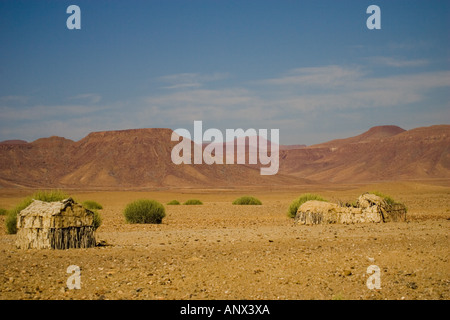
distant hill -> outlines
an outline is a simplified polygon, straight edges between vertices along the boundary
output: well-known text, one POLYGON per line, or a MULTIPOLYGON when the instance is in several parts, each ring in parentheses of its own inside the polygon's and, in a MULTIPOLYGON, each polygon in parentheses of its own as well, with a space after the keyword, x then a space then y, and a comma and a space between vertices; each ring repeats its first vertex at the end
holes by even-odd
POLYGON ((116 131, 94 132, 77 142, 60 137, 41 138, 31 143, 12 145, 0 145, 0 184, 8 186, 17 185, 33 187, 60 187, 87 188, 91 187, 114 188, 171 187, 223 187, 268 184, 279 185, 297 183, 310 183, 306 180, 283 175, 261 176, 259 168, 242 165, 190 165, 186 164, 176 165, 171 162, 171 150, 178 142, 171 142, 172 129, 134 129, 116 131))
POLYGON ((1 140, 0 145, 4 144, 2 145, 9 145, 26 144, 27 142, 28 141, 20 140, 4 140, 6 141, 2 141, 1 140))
POLYGON ((330 182, 363 182, 406 179, 450 178, 450 125, 438 125, 436 126, 418 128, 406 131, 398 127, 392 126, 375 127, 360 135, 351 138, 335 140, 297 150, 289 150, 281 153, 280 168, 280 173, 288 174, 319 181, 330 182))
POLYGON ((389 125, 385 126, 378 126, 370 128, 369 130, 359 135, 353 137, 342 139, 338 139, 316 145, 309 146, 311 148, 338 147, 344 145, 352 143, 357 143, 375 141, 394 136, 405 131, 405 130, 397 126, 389 125))
POLYGON ((41 138, 30 143, 19 140, 11 140, 0 143, 0 186, 24 186, 40 188, 102 188, 115 189, 157 187, 220 187, 311 184, 317 182, 338 183, 364 182, 390 180, 440 178, 450 178, 450 124, 437 126, 424 127, 406 131, 396 126, 385 126, 375 127, 355 137, 335 140, 307 147, 303 145, 287 146, 280 146, 280 169, 278 174, 273 176, 260 176, 259 165, 203 165, 173 165, 171 158, 171 150, 178 142, 171 142, 172 129, 138 129, 114 131, 94 132, 77 142, 60 137, 41 138))

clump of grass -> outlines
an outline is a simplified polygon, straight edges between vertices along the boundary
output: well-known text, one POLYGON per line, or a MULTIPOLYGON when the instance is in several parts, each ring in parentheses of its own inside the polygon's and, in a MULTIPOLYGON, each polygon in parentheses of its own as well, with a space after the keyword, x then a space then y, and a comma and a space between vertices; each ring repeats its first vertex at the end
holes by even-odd
POLYGON ((9 213, 7 216, 5 221, 6 231, 9 234, 16 234, 17 232, 17 216, 13 214, 9 213))
POLYGON ((97 230, 100 226, 102 222, 102 220, 101 216, 97 210, 99 210, 103 209, 103 206, 99 203, 95 201, 91 200, 87 200, 82 203, 82 205, 83 207, 93 212, 94 216, 93 217, 93 224, 94 230, 97 230))
POLYGON ((102 222, 102 218, 101 217, 97 210, 93 209, 94 210, 90 210, 94 213, 93 220, 93 226, 94 230, 97 230, 100 226, 102 222))
POLYGON ((69 198, 67 194, 62 191, 58 190, 51 190, 47 191, 37 191, 32 195, 22 200, 17 206, 10 210, 5 221, 7 234, 17 234, 17 214, 21 211, 27 207, 32 203, 33 199, 48 202, 60 201, 69 198))
POLYGON ((197 199, 189 199, 191 200, 186 200, 188 201, 184 202, 184 205, 202 205, 203 203, 203 202, 197 199))
POLYGON ((391 197, 382 193, 377 191, 372 191, 374 192, 369 192, 376 195, 384 199, 388 205, 392 205, 396 203, 394 199, 391 197))
POLYGON ((168 201, 167 205, 180 205, 181 203, 177 200, 173 200, 169 202, 168 201))
POLYGON ((254 197, 250 196, 243 196, 233 201, 232 205, 262 205, 262 202, 258 199, 254 197))
POLYGON ((69 198, 70 196, 64 192, 60 190, 46 190, 42 191, 38 191, 31 196, 32 199, 38 200, 46 202, 51 202, 60 201, 69 198))
POLYGON ((125 220, 129 223, 147 223, 160 224, 165 216, 165 209, 163 205, 157 201, 153 200, 137 200, 129 204, 128 204, 124 211, 125 220))
POLYGON ((9 210, 3 209, 5 208, 0 208, 0 216, 7 215, 8 211, 9 210))
POLYGON ((308 193, 302 195, 298 198, 293 201, 290 206, 288 210, 288 216, 291 218, 295 218, 297 212, 299 207, 304 203, 311 200, 326 201, 328 201, 327 200, 318 195, 314 194, 310 194, 308 193))
POLYGON ((9 211, 5 221, 6 226, 6 230, 8 234, 16 234, 17 232, 17 214, 24 209, 29 206, 32 202, 32 197, 28 197, 24 199, 23 199, 18 205, 9 211))
POLYGON ((395 201, 391 196, 387 195, 384 194, 378 191, 373 191, 369 193, 371 193, 383 198, 387 204, 391 206, 394 205, 399 204, 404 206, 406 211, 407 211, 407 207, 402 203, 395 201))
POLYGON ((95 201, 89 200, 87 200, 82 203, 82 204, 86 209, 93 210, 99 210, 103 209, 102 205, 95 201))

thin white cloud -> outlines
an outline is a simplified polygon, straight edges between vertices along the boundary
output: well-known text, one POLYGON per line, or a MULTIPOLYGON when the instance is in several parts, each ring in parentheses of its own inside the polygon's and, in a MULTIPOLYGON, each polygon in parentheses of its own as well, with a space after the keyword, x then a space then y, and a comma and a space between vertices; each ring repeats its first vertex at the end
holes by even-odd
POLYGON ((163 87, 165 89, 176 89, 193 88, 197 88, 201 87, 206 83, 212 82, 224 79, 230 76, 226 73, 201 74, 199 73, 178 73, 180 74, 175 74, 163 76, 158 79, 161 82, 169 84, 163 87))
POLYGON ((2 121, 39 121, 49 119, 55 119, 59 118, 63 119, 67 122, 71 121, 72 119, 99 111, 105 110, 108 108, 104 106, 94 108, 89 105, 54 105, 50 106, 42 105, 37 105, 35 106, 29 106, 24 108, 20 108, 20 111, 13 107, 8 106, 0 107, 0 110, 2 121))
POLYGON ((203 89, 184 91, 172 92, 174 93, 158 96, 152 96, 145 99, 147 104, 153 106, 169 107, 180 106, 195 106, 202 107, 200 106, 223 107, 230 107, 238 105, 247 105, 251 103, 256 103, 255 98, 248 90, 241 88, 229 88, 231 89, 209 90, 203 89))
POLYGON ((169 86, 165 86, 162 88, 167 89, 181 89, 194 88, 198 88, 202 86, 202 84, 198 82, 185 82, 187 83, 182 83, 174 84, 169 86))
POLYGON ((362 79, 358 82, 360 87, 371 88, 394 88, 399 90, 418 91, 420 92, 435 88, 450 87, 450 71, 443 70, 445 71, 440 71, 424 72, 412 74, 387 76, 383 77, 362 79))
POLYGON ((186 123, 195 120, 201 120, 205 121, 215 119, 221 119, 221 121, 237 121, 242 120, 243 114, 247 114, 252 115, 257 118, 263 115, 267 116, 262 107, 265 103, 258 96, 246 89, 242 88, 230 88, 226 89, 214 90, 201 89, 176 91, 168 94, 157 96, 151 96, 144 99, 140 109, 140 113, 142 117, 150 117, 154 120, 157 119, 163 123, 174 124, 186 123))
POLYGON ((410 39, 410 40, 401 41, 389 42, 386 47, 388 51, 392 51, 393 50, 401 52, 409 51, 409 52, 421 50, 419 49, 429 49, 433 47, 434 45, 432 41, 428 39, 413 39, 415 40, 410 39))
POLYGON ((280 77, 260 81, 262 84, 277 85, 297 85, 314 86, 312 85, 329 86, 333 86, 340 85, 348 81, 352 81, 362 76, 363 74, 359 67, 351 68, 334 65, 329 66, 301 68, 293 69, 286 74, 280 77))
POLYGON ((101 101, 102 97, 101 95, 94 93, 87 93, 83 94, 80 94, 75 96, 69 97, 69 100, 77 100, 89 103, 95 104, 101 101))
POLYGON ((8 96, 4 96, 0 97, 0 104, 5 104, 18 103, 23 104, 28 102, 29 101, 29 97, 25 96, 14 95, 10 95, 8 96))
POLYGON ((378 56, 376 57, 372 57, 365 59, 370 62, 378 65, 382 65, 399 68, 412 67, 421 67, 426 66, 430 64, 430 61, 426 59, 416 59, 412 60, 404 59, 397 59, 392 57, 388 57, 378 56))

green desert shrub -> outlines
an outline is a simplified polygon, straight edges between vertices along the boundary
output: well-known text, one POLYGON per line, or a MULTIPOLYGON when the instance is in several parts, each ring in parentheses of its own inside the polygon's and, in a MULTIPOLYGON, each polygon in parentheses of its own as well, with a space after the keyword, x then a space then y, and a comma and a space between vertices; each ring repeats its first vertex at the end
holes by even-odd
POLYGON ((157 201, 153 200, 137 200, 129 204, 128 204, 124 211, 125 220, 129 223, 147 223, 160 224, 165 216, 165 209, 163 205, 157 201))
POLYGON ((86 209, 93 210, 99 210, 103 209, 102 205, 95 201, 89 200, 87 200, 82 203, 82 204, 86 209))
POLYGON ((288 216, 291 218, 295 218, 298 208, 304 203, 311 200, 326 201, 328 201, 327 200, 318 195, 314 194, 310 194, 308 193, 302 195, 298 198, 293 201, 290 206, 288 210, 288 216))
POLYGON ((393 198, 378 191, 374 191, 369 193, 374 194, 382 198, 384 198, 384 200, 385 200, 387 204, 391 205, 395 203, 395 202, 393 198))
POLYGON ((23 200, 15 207, 9 211, 5 221, 6 226, 6 230, 8 234, 16 234, 17 232, 17 214, 21 211, 27 207, 32 203, 32 197, 28 197, 23 200))
POLYGON ((100 226, 102 222, 102 219, 100 215, 97 210, 94 209, 90 210, 94 213, 93 222, 94 231, 95 230, 97 230, 100 226))
POLYGON ((387 195, 384 194, 378 191, 372 191, 374 192, 369 192, 376 195, 384 199, 388 205, 392 205, 391 206, 396 204, 400 204, 404 206, 406 210, 407 210, 406 206, 402 203, 395 201, 391 196, 387 195))
POLYGON ((168 201, 167 205, 180 205, 180 202, 177 200, 173 200, 169 202, 168 201))
POLYGON ((201 201, 197 199, 189 199, 191 200, 186 200, 188 201, 184 202, 184 205, 201 205, 203 204, 202 201, 201 201))
POLYGON ((0 208, 0 216, 5 215, 7 215, 8 211, 6 209, 2 208, 0 208))
POLYGON ((47 202, 51 202, 60 201, 69 198, 70 196, 64 192, 60 190, 45 190, 43 191, 38 191, 31 196, 31 199, 39 200, 42 201, 47 202))
POLYGON ((5 222, 6 230, 8 234, 16 234, 17 232, 17 217, 14 213, 13 215, 11 212, 7 215, 5 222))
POLYGON ((258 199, 254 197, 250 196, 243 196, 233 201, 232 205, 262 205, 262 202, 258 199))
POLYGON ((95 201, 91 200, 87 200, 82 203, 82 206, 87 209, 92 211, 94 214, 93 220, 93 224, 94 230, 97 230, 100 226, 102 222, 102 220, 101 216, 97 210, 99 210, 103 209, 103 206, 99 203, 95 201))
POLYGON ((67 194, 62 191, 58 190, 51 190, 47 191, 37 191, 32 195, 22 200, 17 206, 10 210, 5 221, 7 232, 9 234, 13 234, 17 233, 17 214, 21 211, 27 207, 32 203, 33 199, 48 202, 60 201, 69 198, 67 194))

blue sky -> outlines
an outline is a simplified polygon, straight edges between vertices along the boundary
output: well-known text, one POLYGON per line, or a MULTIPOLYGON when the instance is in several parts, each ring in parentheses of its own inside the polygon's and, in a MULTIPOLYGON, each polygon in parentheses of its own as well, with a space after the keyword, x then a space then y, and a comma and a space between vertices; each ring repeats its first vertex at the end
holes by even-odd
POLYGON ((0 1, 0 140, 21 139, 32 141, 38 138, 58 135, 77 141, 93 131, 156 127, 193 129, 193 120, 203 120, 203 128, 279 129, 281 144, 312 144, 359 134, 375 125, 398 125, 406 129, 429 125, 450 123, 450 2, 434 0, 378 0, 252 1, 198 0, 126 1, 0 1), (68 30, 66 8, 73 3, 81 8, 81 30, 68 30), (381 8, 381 30, 368 30, 366 8, 373 3, 381 8))

